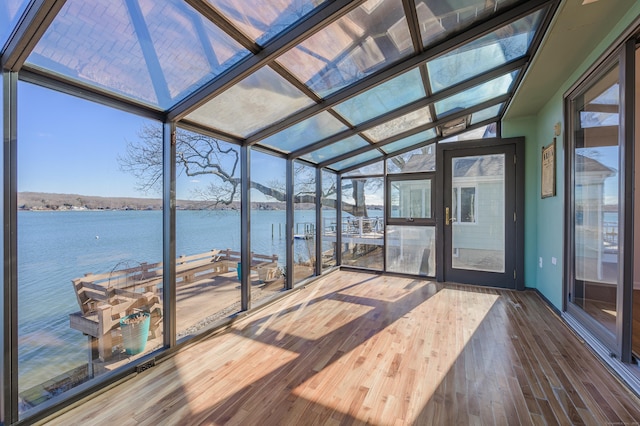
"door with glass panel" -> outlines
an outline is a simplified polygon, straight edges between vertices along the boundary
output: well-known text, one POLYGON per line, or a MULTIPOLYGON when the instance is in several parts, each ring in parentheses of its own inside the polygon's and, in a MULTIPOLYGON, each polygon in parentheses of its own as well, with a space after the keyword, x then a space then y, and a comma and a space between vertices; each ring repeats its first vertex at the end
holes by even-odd
POLYGON ((457 149, 444 151, 444 245, 444 279, 448 281, 508 288, 516 288, 516 186, 515 145, 502 145, 488 148, 457 149))

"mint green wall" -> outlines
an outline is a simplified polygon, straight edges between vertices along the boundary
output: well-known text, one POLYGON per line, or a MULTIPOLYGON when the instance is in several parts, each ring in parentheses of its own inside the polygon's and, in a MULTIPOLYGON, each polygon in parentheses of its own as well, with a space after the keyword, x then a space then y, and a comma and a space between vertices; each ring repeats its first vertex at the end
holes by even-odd
POLYGON ((565 135, 565 126, 563 114, 563 95, 573 84, 577 82, 588 69, 640 14, 640 4, 636 3, 600 44, 594 48, 584 62, 578 66, 572 74, 567 76, 561 87, 535 116, 505 120, 502 124, 502 137, 524 136, 526 145, 525 184, 525 286, 538 289, 557 309, 562 309, 563 257, 564 171, 564 153, 563 146, 565 135), (541 167, 541 148, 551 143, 554 137, 554 124, 561 122, 561 135, 556 138, 556 159, 557 181, 555 197, 541 199, 540 194, 541 167), (556 266, 552 262, 553 257, 557 259, 556 266), (542 268, 538 263, 542 257, 542 268))
POLYGON ((539 194, 540 190, 540 186, 538 182, 539 176, 535 162, 531 159, 536 157, 538 153, 538 145, 529 141, 537 141, 537 117, 526 117, 503 123, 502 134, 505 137, 518 136, 525 136, 525 231, 525 239, 524 243, 525 257, 525 285, 528 287, 535 287, 537 282, 537 261, 534 260, 537 253, 537 245, 538 221, 532 219, 537 217, 537 204, 529 199, 533 194, 539 194))
POLYGON ((555 96, 537 116, 511 120, 503 124, 503 137, 525 136, 525 286, 536 288, 555 306, 561 309, 562 299, 563 223, 564 188, 563 184, 564 156, 563 146, 564 128, 562 108, 562 96, 555 96), (541 166, 542 148, 553 142, 556 137, 556 196, 541 199, 541 166), (561 136, 554 136, 554 125, 561 122, 561 136))

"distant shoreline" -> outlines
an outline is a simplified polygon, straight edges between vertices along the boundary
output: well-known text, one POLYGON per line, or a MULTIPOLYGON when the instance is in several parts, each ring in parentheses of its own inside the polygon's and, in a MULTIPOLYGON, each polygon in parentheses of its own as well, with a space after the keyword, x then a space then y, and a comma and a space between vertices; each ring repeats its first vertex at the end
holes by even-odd
MULTIPOLYGON (((45 193, 41 192, 19 192, 17 198, 19 211, 162 211, 162 198, 110 197, 90 196, 75 194, 45 193)), ((176 210, 240 211, 240 202, 235 201, 228 205, 223 204, 215 205, 212 201, 194 200, 176 200, 176 210)), ((282 211, 286 210, 286 203, 275 201, 256 201, 251 203, 252 210, 259 210, 282 211)), ((295 210, 315 210, 315 203, 306 203, 300 204, 296 203, 295 210)), ((369 205, 367 210, 383 210, 383 205, 369 205)))
MULTIPOLYGON (((140 211, 147 211, 162 210, 162 199, 156 198, 112 197, 89 196, 74 194, 67 194, 32 192, 19 192, 17 198, 19 211, 129 211, 133 210, 140 211)), ((240 211, 240 202, 233 202, 228 205, 221 204, 216 206, 211 201, 189 200, 176 200, 176 210, 193 210, 240 211)), ((252 202, 252 209, 263 210, 286 210, 286 203, 274 201, 272 202, 252 202)), ((305 209, 314 209, 314 204, 301 206, 305 209)))

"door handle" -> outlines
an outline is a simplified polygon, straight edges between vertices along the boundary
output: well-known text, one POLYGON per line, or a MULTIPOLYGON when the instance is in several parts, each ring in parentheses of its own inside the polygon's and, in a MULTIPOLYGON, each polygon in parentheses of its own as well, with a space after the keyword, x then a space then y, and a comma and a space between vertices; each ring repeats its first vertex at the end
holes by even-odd
POLYGON ((447 207, 445 209, 445 225, 450 225, 450 209, 451 208, 447 207))

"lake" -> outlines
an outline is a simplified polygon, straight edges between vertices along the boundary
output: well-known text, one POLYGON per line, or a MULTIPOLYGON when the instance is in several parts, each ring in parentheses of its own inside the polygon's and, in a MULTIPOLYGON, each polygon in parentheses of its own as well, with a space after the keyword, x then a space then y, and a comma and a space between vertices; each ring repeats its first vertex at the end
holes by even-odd
MULTIPOLYGON (((18 296, 19 388, 24 390, 81 365, 87 363, 86 337, 69 327, 68 314, 80 310, 70 281, 87 273, 103 273, 145 262, 154 263, 162 260, 162 211, 19 211, 18 216, 18 296)), ((188 211, 178 210, 176 214, 176 255, 194 254, 216 249, 240 250, 240 215, 238 211, 188 211)), ((257 254, 278 254, 281 264, 285 258, 285 210, 253 210, 251 214, 251 228, 252 250, 257 254)), ((315 222, 315 211, 295 210, 295 223, 315 222)), ((294 240, 295 259, 308 259, 307 243, 303 240, 294 240)))

